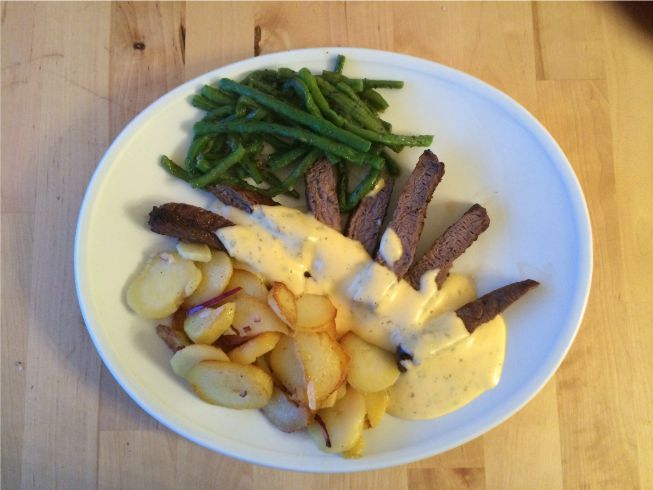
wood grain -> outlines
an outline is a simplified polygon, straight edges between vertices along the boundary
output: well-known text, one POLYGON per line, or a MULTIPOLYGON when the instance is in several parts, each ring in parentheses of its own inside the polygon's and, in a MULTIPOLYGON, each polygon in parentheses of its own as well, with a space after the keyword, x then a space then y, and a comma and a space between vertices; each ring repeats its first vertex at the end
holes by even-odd
POLYGON ((653 6, 645 4, 572 3, 308 2, 122 3, 2 3, 2 86, 0 191, 1 355, 1 488, 136 489, 214 488, 409 489, 653 488, 653 363, 651 359, 653 302, 648 283, 653 274, 653 111, 653 6), (557 374, 524 409, 494 430, 452 451, 398 468, 351 475, 296 474, 259 467, 214 454, 168 431, 134 404, 103 367, 84 329, 74 293, 72 246, 77 212, 89 177, 113 137, 143 108, 178 84, 221 65, 260 54, 313 46, 355 46, 392 50, 440 62, 479 77, 514 97, 541 120, 566 152, 586 194, 593 227, 595 265, 591 297, 579 336, 557 374))

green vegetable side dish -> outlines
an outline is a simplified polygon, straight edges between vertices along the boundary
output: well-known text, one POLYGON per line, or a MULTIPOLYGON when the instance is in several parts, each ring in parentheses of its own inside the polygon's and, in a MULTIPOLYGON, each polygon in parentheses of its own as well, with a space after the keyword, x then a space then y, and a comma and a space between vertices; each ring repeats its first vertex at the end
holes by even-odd
POLYGON ((296 184, 317 160, 325 158, 337 168, 339 205, 342 212, 350 212, 374 187, 379 178, 385 173, 395 176, 399 174, 399 166, 387 150, 399 152, 405 147, 429 147, 433 140, 433 135, 400 135, 392 133, 392 125, 378 116, 390 105, 377 89, 401 89, 403 81, 351 78, 344 75, 345 57, 338 54, 333 71, 325 70, 319 75, 311 73, 306 67, 298 71, 287 68, 256 70, 238 82, 223 77, 215 86, 205 85, 191 100, 191 104, 207 113, 193 127, 194 134, 182 168, 166 156, 161 156, 161 165, 166 171, 198 188, 221 183, 247 190, 255 190, 271 198, 281 194, 297 198, 296 184), (367 168, 350 191, 353 167, 367 168))

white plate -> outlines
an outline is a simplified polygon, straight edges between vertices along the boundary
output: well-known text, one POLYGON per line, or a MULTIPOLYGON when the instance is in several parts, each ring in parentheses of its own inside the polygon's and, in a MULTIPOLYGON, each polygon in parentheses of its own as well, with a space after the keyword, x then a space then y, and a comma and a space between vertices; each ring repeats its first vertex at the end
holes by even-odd
MULTIPOLYGON (((563 153, 547 131, 524 109, 507 96, 475 78, 436 63, 392 53, 359 49, 330 48, 283 52, 242 61, 205 74, 181 86, 156 101, 131 122, 115 140, 100 163, 88 187, 79 216, 75 248, 75 269, 78 297, 88 329, 100 355, 117 381, 144 410, 175 432, 212 450, 254 463, 291 470, 318 472, 344 472, 376 469, 406 463, 446 451, 484 433, 513 414, 538 392, 558 367, 577 332, 587 299, 592 269, 591 233, 585 201, 575 176, 563 153), (433 151, 446 163, 446 173, 431 204, 422 248, 475 201, 487 207, 493 224, 455 265, 455 269, 475 276, 480 294, 515 280, 534 278, 543 284, 507 311, 508 334, 506 363, 500 385, 461 409, 434 421, 408 422, 387 416, 379 428, 366 432, 366 454, 362 459, 348 460, 320 452, 304 433, 285 435, 274 428, 256 411, 237 411, 215 407, 200 401, 169 368, 170 351, 156 336, 151 322, 138 319, 127 309, 124 299, 125 285, 148 253, 173 247, 174 241, 149 232, 145 222, 151 206, 172 200, 206 206, 211 200, 207 195, 169 177, 157 164, 162 153, 181 161, 189 141, 191 125, 201 113, 188 104, 189 96, 204 84, 226 77, 237 79, 257 68, 286 66, 297 69, 305 65, 314 72, 332 65, 336 52, 347 55, 347 75, 405 80, 403 91, 383 91, 391 106, 383 117, 392 122, 397 133, 434 133, 433 151)), ((407 171, 414 164, 421 148, 403 151, 400 161, 407 171)))

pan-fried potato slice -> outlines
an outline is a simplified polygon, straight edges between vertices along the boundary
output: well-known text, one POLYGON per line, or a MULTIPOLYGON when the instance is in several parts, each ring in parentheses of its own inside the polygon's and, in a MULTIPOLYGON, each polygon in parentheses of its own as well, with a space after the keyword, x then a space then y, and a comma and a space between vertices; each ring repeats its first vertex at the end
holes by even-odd
POLYGON ((389 394, 387 390, 374 393, 363 393, 365 400, 367 414, 366 418, 370 428, 378 426, 383 417, 386 412, 389 401, 389 394))
POLYGON ((189 308, 200 304, 217 296, 224 291, 230 280, 233 270, 231 260, 225 252, 221 251, 213 251, 212 256, 210 261, 198 264, 202 275, 202 279, 198 287, 194 291, 184 302, 184 307, 189 308))
POLYGON ((345 383, 343 383, 338 389, 336 392, 336 400, 339 400, 345 396, 347 389, 347 384, 345 383))
POLYGON ((277 332, 267 332, 257 336, 228 352, 229 359, 233 362, 244 364, 251 364, 255 362, 257 358, 271 351, 276 345, 281 337, 282 334, 277 332))
POLYGON ((278 332, 286 334, 290 331, 288 328, 277 316, 267 304, 259 300, 248 295, 239 295, 234 301, 236 305, 236 312, 232 324, 233 329, 241 336, 253 336, 268 332, 278 332))
POLYGON ((243 289, 232 298, 245 294, 263 301, 267 301, 268 290, 264 282, 260 278, 260 277, 248 271, 239 269, 234 269, 230 280, 225 289, 228 291, 240 286, 243 289))
POLYGON ((349 359, 339 344, 326 333, 309 333, 297 332, 294 337, 298 352, 303 365, 307 384, 307 391, 301 393, 298 401, 308 404, 310 409, 313 403, 322 401, 339 388, 346 378, 349 359), (313 389, 314 400, 311 400, 311 393, 308 392, 309 388, 313 389), (312 388, 308 385, 313 382, 312 388))
POLYGON ((365 441, 364 432, 363 432, 357 442, 349 449, 343 452, 342 456, 348 459, 357 459, 362 457, 364 452, 365 446, 365 441))
POLYGON ((331 453, 340 453, 352 449, 361 437, 364 429, 365 413, 365 401, 363 396, 354 389, 348 389, 346 395, 336 403, 333 407, 319 410, 314 419, 308 426, 308 431, 313 440, 321 450, 331 453))
POLYGON ((230 328, 229 330, 219 337, 215 344, 215 345, 223 350, 223 351, 228 352, 248 341, 254 337, 249 337, 232 334, 233 330, 230 328))
POLYGON ((220 349, 210 345, 196 344, 192 344, 174 353, 170 361, 171 366, 174 372, 179 376, 185 378, 193 367, 203 361, 213 360, 218 361, 229 361, 228 356, 220 349))
POLYGON ((351 360, 347 377, 348 384, 361 392, 372 393, 387 389, 395 383, 400 373, 397 367, 395 357, 388 352, 365 341, 352 332, 348 332, 340 341, 343 348, 347 353, 351 360))
POLYGON ((176 249, 182 258, 199 262, 209 262, 212 256, 210 248, 206 244, 194 243, 179 241, 177 244, 176 249))
POLYGON ((231 302, 223 305, 217 308, 203 308, 198 312, 187 317, 184 323, 184 330, 188 336, 193 342, 201 344, 211 344, 217 340, 231 326, 236 310, 235 303, 231 302))
POLYGON ((200 398, 209 403, 226 407, 239 409, 262 408, 270 401, 273 389, 273 382, 271 377, 259 368, 251 365, 243 365, 230 362, 218 361, 203 361, 193 367, 188 373, 186 378, 200 398))
POLYGON ((338 393, 338 389, 332 393, 326 398, 317 404, 317 410, 321 409, 333 407, 338 399, 337 397, 338 393))
POLYGON ((289 326, 294 327, 297 322, 297 312, 295 294, 282 283, 278 282, 274 282, 267 296, 267 303, 281 320, 289 326))
POLYGON ((284 432, 290 433, 307 427, 311 414, 307 407, 296 403, 290 400, 284 392, 278 388, 274 388, 272 396, 267 405, 261 409, 266 418, 275 426, 284 432))
POLYGON ((273 374, 268 361, 268 357, 265 355, 261 355, 263 356, 258 357, 254 363, 254 365, 255 365, 271 376, 273 376, 273 374))
POLYGON ((315 333, 327 333, 331 338, 336 339, 337 337, 337 332, 336 323, 333 319, 324 324, 311 327, 296 326, 296 332, 315 333))
POLYGON ((335 319, 337 311, 330 299, 326 296, 322 295, 308 294, 304 294, 296 299, 297 320, 296 325, 299 328, 303 328, 307 329, 328 323, 330 321, 335 319))
POLYGON ((282 336, 273 350, 269 353, 268 358, 269 365, 275 377, 289 393, 291 397, 296 400, 306 400, 306 395, 307 383, 304 365, 300 356, 298 347, 293 337, 287 336, 282 336))
POLYGON ((143 268, 130 284, 126 292, 126 298, 128 306, 139 316, 150 319, 162 319, 174 313, 179 307, 187 296, 191 295, 198 287, 201 282, 202 274, 193 262, 182 258, 179 254, 164 252, 149 259, 143 268))
POLYGON ((232 257, 232 262, 234 270, 235 269, 243 270, 251 273, 257 276, 261 281, 265 282, 265 278, 258 272, 252 267, 250 266, 246 263, 238 259, 232 257))

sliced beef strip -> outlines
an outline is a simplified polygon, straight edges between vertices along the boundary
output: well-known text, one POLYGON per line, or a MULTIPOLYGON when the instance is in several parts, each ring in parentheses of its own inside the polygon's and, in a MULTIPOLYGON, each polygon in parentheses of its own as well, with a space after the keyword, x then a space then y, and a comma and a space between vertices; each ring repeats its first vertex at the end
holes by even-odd
POLYGON ((224 204, 230 206, 235 207, 248 213, 252 213, 252 206, 257 205, 278 205, 278 203, 272 199, 259 193, 252 191, 240 189, 222 184, 217 184, 207 187, 207 190, 220 200, 224 204))
POLYGON ((488 228, 490 221, 486 209, 478 204, 474 204, 434 242, 432 246, 409 270, 405 278, 415 289, 419 289, 421 276, 428 270, 441 269, 436 279, 439 287, 447 277, 452 262, 460 256, 478 237, 484 231, 488 228))
POLYGON ((327 159, 321 159, 314 163, 312 167, 305 173, 306 195, 307 206, 310 212, 321 222, 338 231, 342 229, 340 212, 337 193, 337 177, 335 168, 327 159))
POLYGON ((502 312, 509 306, 530 290, 538 286, 540 282, 530 279, 513 283, 492 291, 463 306, 456 311, 457 316, 462 320, 467 330, 471 333, 479 326, 491 320, 502 312))
POLYGON ((403 250, 402 256, 390 266, 386 263, 379 252, 376 257, 377 262, 388 267, 400 278, 404 276, 413 261, 418 242, 422 232, 427 208, 436 187, 444 175, 444 165, 430 150, 426 150, 420 157, 411 175, 400 196, 391 221, 388 226, 394 230, 400 239, 403 250))
POLYGON ((149 226, 152 231, 163 235, 172 236, 192 242, 203 243, 218 249, 224 249, 214 232, 219 228, 232 225, 230 221, 212 212, 196 206, 182 203, 167 203, 160 206, 155 206, 149 214, 149 226))
POLYGON ((394 180, 390 175, 383 176, 384 186, 373 196, 366 196, 360 203, 350 217, 347 233, 348 237, 359 241, 364 247, 370 256, 374 255, 378 244, 381 226, 386 214, 393 190, 394 180))

